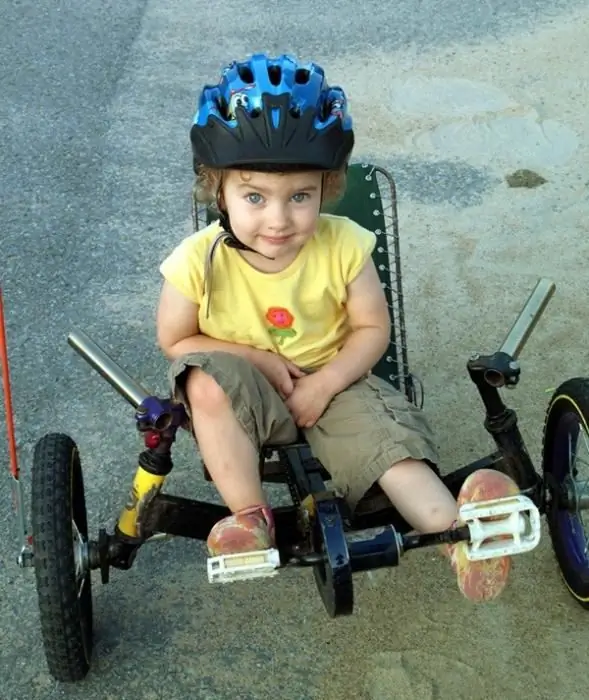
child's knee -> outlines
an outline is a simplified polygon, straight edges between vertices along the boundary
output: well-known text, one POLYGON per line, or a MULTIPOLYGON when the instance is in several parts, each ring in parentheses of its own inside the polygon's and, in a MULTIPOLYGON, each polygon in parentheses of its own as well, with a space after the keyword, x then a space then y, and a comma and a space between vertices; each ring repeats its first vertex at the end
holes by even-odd
POLYGON ((426 525, 424 532, 440 532, 450 529, 456 523, 457 517, 457 509, 447 504, 437 504, 426 504, 424 507, 423 519, 426 525))
POLYGON ((185 387, 186 393, 190 406, 191 414, 204 412, 213 413, 226 409, 231 406, 229 398, 223 389, 215 379, 200 368, 195 367, 188 370, 185 387))

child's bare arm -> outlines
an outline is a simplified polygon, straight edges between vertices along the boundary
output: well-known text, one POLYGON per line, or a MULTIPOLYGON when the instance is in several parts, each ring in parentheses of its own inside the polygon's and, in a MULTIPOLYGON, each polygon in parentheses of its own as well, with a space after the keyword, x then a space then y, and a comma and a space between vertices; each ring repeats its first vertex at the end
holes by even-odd
POLYGON ((240 355, 252 361, 254 353, 260 352, 254 348, 244 345, 219 340, 202 335, 199 331, 198 316, 199 307, 183 295, 165 280, 160 295, 156 321, 158 346, 170 361, 188 352, 222 351, 240 355))
POLYGON ((346 305, 349 321, 353 331, 335 358, 322 368, 317 374, 323 377, 330 393, 336 394, 344 390, 368 372, 383 355, 388 345, 390 333, 390 318, 386 299, 374 262, 370 258, 360 273, 348 287, 348 300, 346 305))

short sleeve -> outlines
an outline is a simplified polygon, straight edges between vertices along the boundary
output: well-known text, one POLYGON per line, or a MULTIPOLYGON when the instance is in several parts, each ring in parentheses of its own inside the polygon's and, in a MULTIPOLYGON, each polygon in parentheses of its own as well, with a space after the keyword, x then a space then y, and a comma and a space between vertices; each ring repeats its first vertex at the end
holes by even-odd
POLYGON ((202 246, 198 246, 192 236, 183 240, 160 265, 160 271, 164 278, 176 289, 188 299, 197 305, 201 304, 203 294, 204 266, 204 259, 200 252, 202 246))
POLYGON ((349 285, 359 274, 372 254, 376 244, 376 237, 374 233, 350 220, 346 220, 342 230, 338 236, 341 243, 340 251, 342 263, 342 271, 345 284, 349 285))

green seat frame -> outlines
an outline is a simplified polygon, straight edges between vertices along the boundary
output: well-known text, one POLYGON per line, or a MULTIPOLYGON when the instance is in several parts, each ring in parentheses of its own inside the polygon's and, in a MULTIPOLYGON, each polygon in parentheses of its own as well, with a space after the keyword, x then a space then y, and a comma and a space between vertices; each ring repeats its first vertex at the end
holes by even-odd
MULTIPOLYGON (((348 217, 363 227, 375 233, 377 242, 372 255, 388 302, 391 325, 391 333, 387 350, 373 369, 373 373, 391 384, 400 391, 412 402, 421 407, 423 403, 423 392, 416 393, 418 383, 409 371, 404 313, 396 190, 392 175, 380 166, 364 163, 354 163, 348 168, 346 190, 338 201, 324 208, 325 212, 348 217)), ((195 232, 218 218, 214 210, 198 203, 193 191, 192 207, 195 232)))

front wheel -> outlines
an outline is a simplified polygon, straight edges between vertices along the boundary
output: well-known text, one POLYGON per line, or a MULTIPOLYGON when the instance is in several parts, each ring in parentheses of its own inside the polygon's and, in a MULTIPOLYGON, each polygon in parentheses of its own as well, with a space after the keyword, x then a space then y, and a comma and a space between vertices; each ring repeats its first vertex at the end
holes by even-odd
POLYGON ((543 457, 543 474, 547 497, 546 515, 554 552, 566 586, 574 598, 583 607, 589 610, 589 513, 583 514, 589 506, 589 378, 572 378, 560 385, 553 394, 547 410, 544 432, 543 457))
POLYGON ((32 472, 31 508, 34 562, 42 636, 49 673, 58 681, 69 682, 82 680, 89 670, 92 647, 92 599, 90 569, 88 563, 88 531, 82 471, 77 447, 71 438, 62 434, 47 434, 36 444, 32 472))

